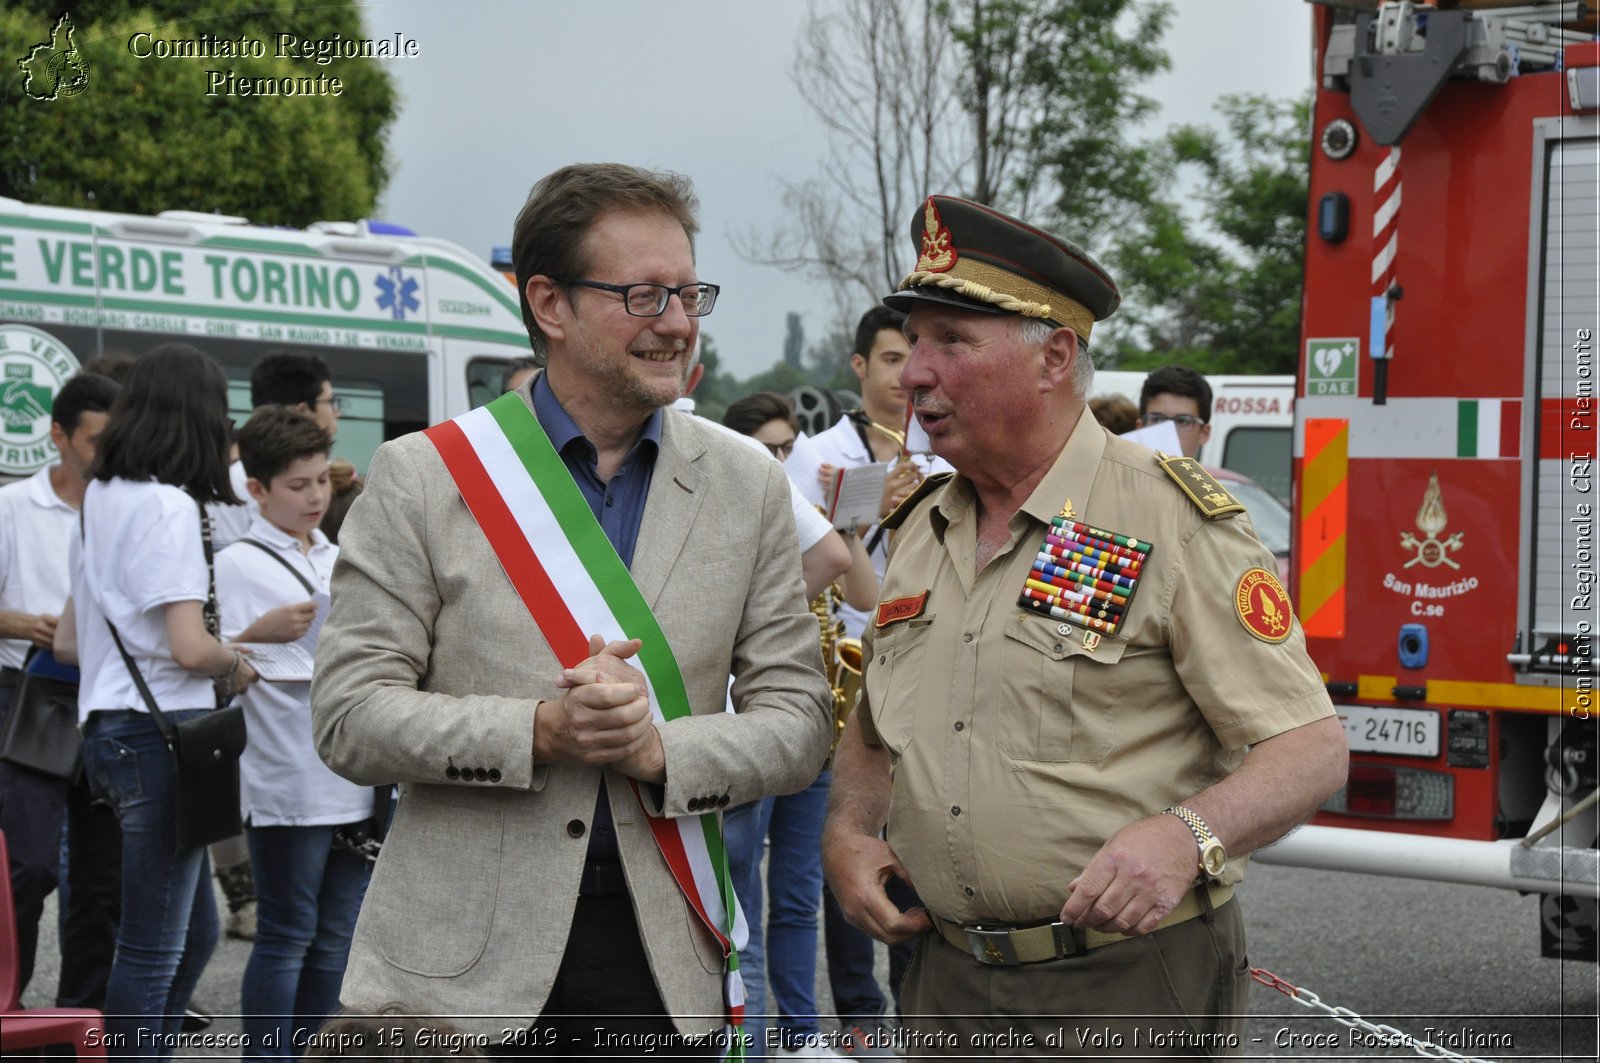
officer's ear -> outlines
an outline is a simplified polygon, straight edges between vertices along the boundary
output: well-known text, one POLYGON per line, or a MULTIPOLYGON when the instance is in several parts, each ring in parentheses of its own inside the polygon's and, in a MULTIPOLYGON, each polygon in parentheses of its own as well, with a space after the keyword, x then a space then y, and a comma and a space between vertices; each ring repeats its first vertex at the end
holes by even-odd
POLYGON ((1072 385, 1073 367, 1078 356, 1087 357, 1087 353, 1081 349, 1076 333, 1070 328, 1058 327, 1050 335, 1042 348, 1041 377, 1041 389, 1046 391, 1070 390, 1072 385))

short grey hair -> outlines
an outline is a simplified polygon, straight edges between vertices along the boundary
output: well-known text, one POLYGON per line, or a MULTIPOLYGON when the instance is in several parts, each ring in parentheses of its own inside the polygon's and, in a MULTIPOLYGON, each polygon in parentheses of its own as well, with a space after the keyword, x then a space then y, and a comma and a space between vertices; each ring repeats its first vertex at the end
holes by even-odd
MULTIPOLYGON (((1093 387, 1094 365, 1088 350, 1088 342, 1078 336, 1077 343, 1077 352, 1072 369, 1072 384, 1075 396, 1081 400, 1086 399, 1093 387)), ((1018 317, 1017 334, 1020 341, 1029 345, 1042 347, 1058 327, 1042 319, 1018 317)))

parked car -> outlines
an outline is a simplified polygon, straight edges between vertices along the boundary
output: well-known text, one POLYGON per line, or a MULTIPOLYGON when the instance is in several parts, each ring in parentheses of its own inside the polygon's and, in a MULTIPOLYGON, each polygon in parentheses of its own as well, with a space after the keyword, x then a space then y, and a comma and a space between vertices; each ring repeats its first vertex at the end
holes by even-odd
POLYGON ((1208 471, 1245 506, 1258 536, 1277 559, 1279 577, 1288 587, 1291 517, 1290 511, 1278 497, 1254 480, 1230 469, 1208 467, 1208 471))

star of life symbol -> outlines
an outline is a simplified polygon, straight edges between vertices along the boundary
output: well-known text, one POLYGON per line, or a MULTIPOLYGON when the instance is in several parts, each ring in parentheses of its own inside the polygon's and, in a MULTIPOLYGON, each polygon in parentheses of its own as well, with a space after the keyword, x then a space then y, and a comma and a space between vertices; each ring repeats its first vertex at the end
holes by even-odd
POLYGON ((75 29, 68 14, 62 14, 53 27, 49 40, 33 45, 25 56, 16 61, 24 76, 23 90, 30 99, 47 102, 77 95, 86 89, 89 78, 87 61, 74 43, 75 29))
POLYGON ((1401 533, 1400 545, 1406 549, 1415 549, 1417 554, 1402 567, 1409 568, 1419 564, 1432 568, 1447 565, 1454 570, 1459 570, 1460 565, 1448 556, 1462 547, 1464 533, 1456 532, 1443 541, 1438 538, 1439 533, 1445 530, 1448 522, 1437 474, 1433 473, 1423 496, 1423 501, 1416 518, 1416 526, 1427 537, 1420 540, 1407 531, 1401 533))
POLYGON ((401 267, 390 267, 387 276, 377 277, 376 284, 379 291, 378 307, 383 310, 389 310, 395 320, 404 320, 408 312, 414 312, 420 309, 420 303, 416 297, 418 286, 416 279, 405 276, 401 267))

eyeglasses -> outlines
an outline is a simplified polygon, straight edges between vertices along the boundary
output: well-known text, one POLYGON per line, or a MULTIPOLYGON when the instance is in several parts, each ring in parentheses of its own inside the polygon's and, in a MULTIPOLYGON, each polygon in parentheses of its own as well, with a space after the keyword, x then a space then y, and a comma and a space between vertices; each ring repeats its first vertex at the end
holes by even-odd
POLYGON ((319 398, 314 400, 309 404, 313 410, 317 405, 327 403, 336 414, 342 414, 344 406, 344 402, 341 396, 335 395, 328 398, 319 398))
POLYGON ((777 443, 761 442, 777 460, 782 461, 792 454, 796 442, 793 438, 783 442, 777 443))
POLYGON ((557 283, 614 292, 622 295, 625 309, 629 315, 639 317, 657 317, 666 309, 670 295, 677 295, 682 303, 685 315, 691 317, 705 316, 712 311, 720 290, 720 285, 697 282, 680 286, 675 288, 653 283, 642 283, 619 285, 583 279, 567 278, 553 278, 557 283))
POLYGON ((1153 412, 1144 414, 1142 419, 1145 426, 1150 427, 1169 422, 1173 424, 1178 431, 1185 432, 1193 432, 1208 423, 1195 416, 1186 414, 1171 416, 1153 412))

